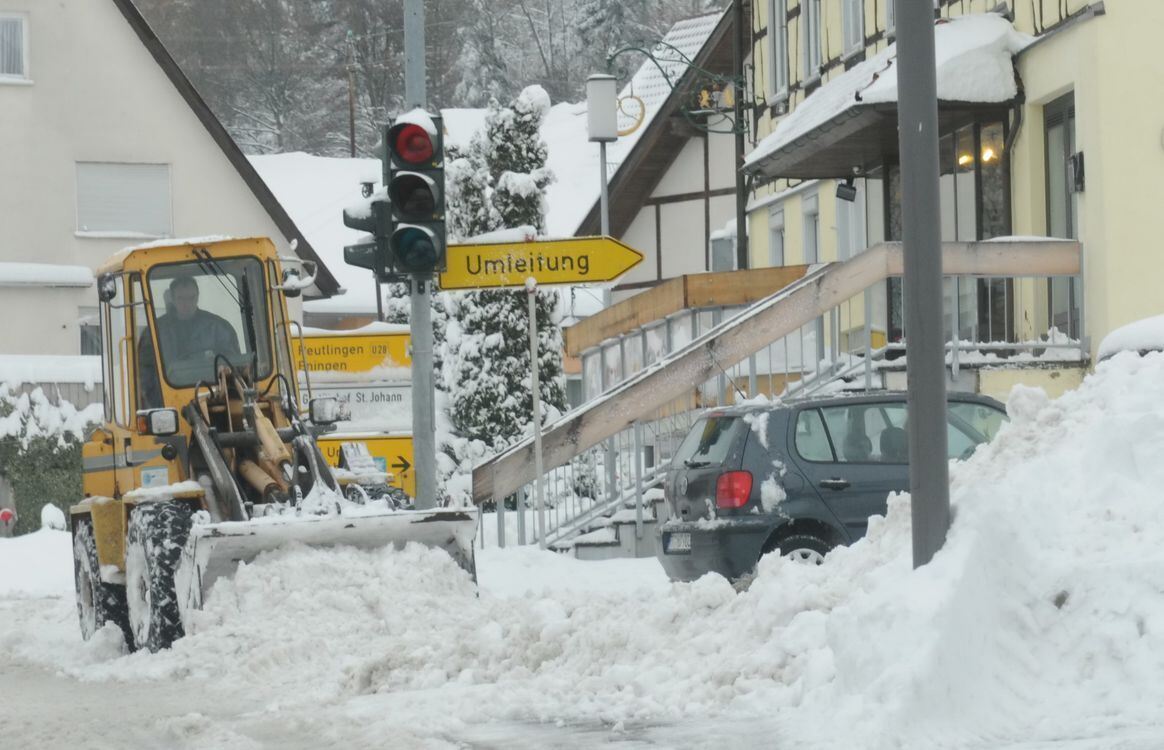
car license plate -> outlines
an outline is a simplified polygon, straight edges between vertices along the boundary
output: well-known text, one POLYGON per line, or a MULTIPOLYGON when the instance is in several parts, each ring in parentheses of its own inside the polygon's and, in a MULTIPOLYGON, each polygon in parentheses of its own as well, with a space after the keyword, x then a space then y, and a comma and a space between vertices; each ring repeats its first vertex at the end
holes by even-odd
POLYGON ((691 550, 691 537, 690 533, 684 532, 677 532, 669 534, 667 542, 667 552, 672 554, 679 553, 689 553, 691 550))

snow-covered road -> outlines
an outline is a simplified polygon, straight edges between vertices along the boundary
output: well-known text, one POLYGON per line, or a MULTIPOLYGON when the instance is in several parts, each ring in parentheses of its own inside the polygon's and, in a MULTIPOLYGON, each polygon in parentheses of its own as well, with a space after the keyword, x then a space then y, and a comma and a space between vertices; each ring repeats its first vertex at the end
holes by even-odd
POLYGON ((124 654, 111 627, 82 643, 73 606, 69 538, 64 532, 45 531, 0 543, 0 747, 223 748, 290 747, 496 748, 613 746, 623 748, 1013 748, 1017 750, 1144 750, 1164 747, 1164 422, 1164 353, 1142 358, 1122 355, 1102 364, 1080 389, 1053 402, 1033 389, 1016 390, 1009 402, 1012 421, 991 444, 951 470, 955 519, 945 548, 924 569, 911 569, 909 497, 891 497, 887 518, 871 520, 868 537, 813 568, 766 557, 751 588, 739 595, 720 577, 670 585, 653 559, 586 563, 534 549, 486 550, 478 556, 479 588, 442 552, 417 548, 376 552, 290 548, 262 556, 216 587, 184 637, 169 652, 124 654))

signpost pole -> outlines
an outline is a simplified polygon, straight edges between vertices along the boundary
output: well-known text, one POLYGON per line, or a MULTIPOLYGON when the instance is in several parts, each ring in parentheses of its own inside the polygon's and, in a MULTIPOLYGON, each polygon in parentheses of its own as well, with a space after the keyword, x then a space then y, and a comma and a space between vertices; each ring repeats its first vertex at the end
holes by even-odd
POLYGON ((904 304, 907 362, 910 481, 914 568, 927 564, 944 543, 950 522, 947 444, 942 268, 940 228, 938 130, 933 9, 929 3, 897 1, 899 124, 902 186, 904 265, 904 304))
POLYGON ((532 421, 535 447, 535 482, 537 517, 537 532, 541 548, 546 549, 546 533, 541 435, 541 412, 536 310, 536 299, 537 285, 533 278, 527 280, 526 286, 528 301, 531 363, 532 421))

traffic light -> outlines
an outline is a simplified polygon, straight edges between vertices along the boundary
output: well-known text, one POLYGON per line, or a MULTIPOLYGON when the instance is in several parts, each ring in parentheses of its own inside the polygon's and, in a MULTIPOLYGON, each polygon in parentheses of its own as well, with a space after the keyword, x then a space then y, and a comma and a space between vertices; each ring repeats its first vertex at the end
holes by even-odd
POLYGON ((343 221, 346 226, 367 232, 373 241, 344 247, 344 259, 346 263, 359 267, 373 270, 382 281, 387 279, 392 273, 391 257, 389 247, 389 240, 392 228, 391 216, 385 191, 381 191, 370 196, 360 203, 348 207, 343 210, 343 221))
POLYGON ((388 250, 396 273, 432 273, 446 271, 445 183, 442 126, 441 118, 418 111, 397 119, 386 131, 386 159, 387 195, 392 227, 388 242, 388 250))

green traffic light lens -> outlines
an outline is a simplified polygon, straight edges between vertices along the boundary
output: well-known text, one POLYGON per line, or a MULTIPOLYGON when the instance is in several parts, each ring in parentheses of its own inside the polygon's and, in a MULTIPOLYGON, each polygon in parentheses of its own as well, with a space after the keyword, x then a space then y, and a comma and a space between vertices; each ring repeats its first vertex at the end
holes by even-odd
POLYGON ((418 228, 405 228, 397 233, 393 238, 394 254, 398 268, 403 271, 411 272, 416 271, 431 271, 435 268, 437 261, 437 250, 433 240, 426 232, 418 228))

